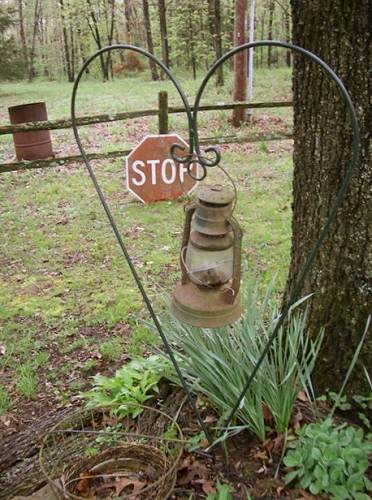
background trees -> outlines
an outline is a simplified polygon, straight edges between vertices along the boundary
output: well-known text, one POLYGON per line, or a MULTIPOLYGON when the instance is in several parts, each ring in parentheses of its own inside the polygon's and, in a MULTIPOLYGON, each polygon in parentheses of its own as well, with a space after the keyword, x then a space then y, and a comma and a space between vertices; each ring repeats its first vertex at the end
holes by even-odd
POLYGON ((9 78, 20 78, 23 74, 24 55, 22 56, 21 50, 18 48, 16 39, 14 33, 14 27, 16 23, 16 14, 15 9, 4 6, 0 6, 0 42, 1 62, 0 75, 8 75, 9 78))
MULTIPOLYGON (((52 79, 63 79, 73 81, 77 69, 91 53, 101 47, 114 42, 122 42, 148 47, 168 65, 189 71, 196 77, 197 73, 203 71, 233 45, 233 33, 235 0, 200 0, 197 4, 192 0, 124 0, 8 0, 4 9, 12 12, 12 23, 7 27, 8 37, 12 37, 17 54, 10 52, 8 58, 16 64, 20 55, 24 63, 20 76, 31 79, 40 76, 52 79)), ((256 0, 256 28, 257 38, 288 38, 289 24, 289 0, 284 0, 278 3, 273 0, 256 0)), ((103 55, 93 73, 99 75, 105 80, 112 78, 115 64, 123 64, 126 56, 116 52, 114 55, 103 55)), ((256 51, 256 65, 265 66, 285 63, 286 53, 263 48, 256 51)), ((14 71, 1 69, 0 79, 14 78, 14 71)), ((222 85, 224 81, 222 66, 216 74, 216 85, 222 85)), ((152 77, 157 78, 156 72, 152 69, 152 77)))
MULTIPOLYGON (((325 341, 315 376, 318 388, 322 392, 328 387, 339 390, 372 308, 372 227, 371 223, 372 177, 371 139, 372 121, 371 109, 372 83, 369 72, 372 65, 372 41, 370 28, 372 23, 372 0, 349 1, 333 0, 328 2, 299 0, 291 0, 293 21, 293 41, 318 54, 337 72, 350 92, 359 115, 362 132, 362 157, 360 166, 353 178, 330 234, 324 243, 319 256, 303 287, 303 293, 313 292, 309 318, 310 334, 316 334, 323 325, 326 329, 325 341)), ((294 184, 292 256, 289 285, 291 286, 310 249, 318 237, 343 178, 350 156, 351 134, 349 118, 334 85, 317 66, 297 55, 294 60, 294 184)), ((350 391, 359 392, 368 387, 363 370, 363 365, 370 370, 372 359, 372 338, 369 334, 349 387, 350 391)))

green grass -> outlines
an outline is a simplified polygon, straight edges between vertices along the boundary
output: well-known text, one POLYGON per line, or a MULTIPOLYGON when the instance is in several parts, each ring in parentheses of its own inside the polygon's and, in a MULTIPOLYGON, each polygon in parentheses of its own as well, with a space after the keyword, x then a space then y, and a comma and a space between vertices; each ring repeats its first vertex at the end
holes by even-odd
POLYGON ((9 410, 11 404, 11 400, 8 391, 5 387, 1 386, 0 387, 0 415, 1 415, 9 410))
POLYGON ((102 356, 104 360, 111 361, 119 360, 123 352, 123 348, 122 341, 119 337, 114 337, 110 340, 102 343, 99 347, 99 351, 102 356))
POLYGON ((29 363, 20 367, 15 371, 17 372, 16 385, 18 394, 28 399, 33 399, 37 395, 38 389, 38 380, 37 376, 35 372, 35 367, 33 363, 29 363))
MULTIPOLYGON (((100 370, 103 364, 95 358, 96 351, 109 363, 126 350, 132 355, 141 353, 160 340, 142 325, 149 317, 85 170, 80 166, 0 175, 0 223, 3 231, 0 249, 0 343, 6 347, 6 355, 0 358, 0 371, 5 375, 3 383, 12 399, 20 396, 30 398, 44 389, 49 380, 63 393, 63 385, 73 387, 66 380, 72 370, 81 371, 100 370), (26 365, 30 378, 25 377, 20 365, 26 365), (123 335, 123 325, 129 327, 123 335)), ((266 283, 277 272, 277 291, 284 287, 290 250, 291 156, 289 143, 270 143, 225 147, 222 163, 236 181, 239 194, 236 215, 244 230, 243 249, 243 269, 246 277, 258 270, 266 283)), ((160 202, 147 206, 138 203, 125 191, 123 159, 111 161, 93 162, 96 172, 137 269, 158 311, 162 307, 160 298, 164 292, 170 293, 180 275, 178 254, 183 226, 183 201, 160 202)), ((176 105, 180 101, 168 82, 150 83, 146 75, 104 84, 88 80, 81 89, 81 114, 96 111, 114 112, 157 106, 157 90, 170 89, 170 102, 176 105)), ((39 81, 32 84, 24 83, 0 84, 0 121, 6 122, 6 106, 43 99, 47 101, 50 118, 68 117, 71 84, 39 81)), ((103 137, 104 127, 82 129, 86 137, 99 148, 123 147, 133 142, 133 134, 141 138, 156 122, 156 116, 148 119, 112 123, 103 137)), ((255 100, 288 99, 290 74, 285 70, 256 72, 255 100)), ((204 136, 235 133, 229 122, 230 112, 200 114, 201 131, 204 136)), ((231 80, 228 76, 227 88, 218 95, 213 84, 209 84, 204 102, 230 101, 231 80)), ((53 144, 62 150, 73 143, 71 131, 52 132, 53 144)), ((184 115, 170 115, 174 130, 186 137, 186 121, 184 115)), ((11 136, 0 136, 0 150, 8 157, 14 154, 11 136)), ((185 87, 192 100, 200 80, 185 79, 185 87)), ((224 182, 219 169, 210 169, 207 182, 224 182)), ((262 110, 254 116, 268 120, 267 128, 276 126, 269 121, 274 111, 262 110)), ((275 110, 285 123, 290 122, 290 109, 275 110)), ((260 121, 244 128, 239 133, 246 134, 261 127, 260 121)))

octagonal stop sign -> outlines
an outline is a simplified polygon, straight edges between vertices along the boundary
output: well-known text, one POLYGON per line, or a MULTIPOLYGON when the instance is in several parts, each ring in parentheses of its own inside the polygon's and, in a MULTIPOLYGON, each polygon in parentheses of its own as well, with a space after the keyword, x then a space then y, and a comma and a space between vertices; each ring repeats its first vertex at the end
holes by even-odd
MULTIPOLYGON (((186 164, 176 162, 171 156, 170 152, 172 144, 178 144, 185 147, 185 154, 187 154, 189 146, 183 139, 176 134, 166 134, 164 135, 150 135, 145 137, 131 152, 126 159, 126 169, 127 187, 138 199, 144 203, 148 203, 161 200, 171 200, 189 192, 196 187, 197 182, 188 174, 188 170, 186 164)), ((191 169, 195 177, 198 173, 197 168, 197 164, 192 164, 191 169)))

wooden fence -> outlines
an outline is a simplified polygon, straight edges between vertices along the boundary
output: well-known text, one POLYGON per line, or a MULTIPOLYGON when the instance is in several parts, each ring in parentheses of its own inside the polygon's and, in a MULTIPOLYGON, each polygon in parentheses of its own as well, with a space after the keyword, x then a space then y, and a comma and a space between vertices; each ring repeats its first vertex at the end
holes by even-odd
MULTIPOLYGON (((185 113, 185 109, 181 107, 172 107, 168 105, 168 93, 163 91, 158 93, 158 108, 112 114, 103 114, 91 116, 83 116, 77 119, 77 125, 82 126, 131 119, 149 116, 158 116, 158 134, 165 134, 169 132, 169 114, 185 113)), ((267 141, 288 139, 292 138, 292 132, 262 133, 258 132, 243 136, 229 136, 207 137, 200 140, 200 144, 218 144, 243 143, 267 141)), ((25 170, 37 168, 54 167, 71 163, 82 161, 81 155, 73 155, 75 156, 55 157, 50 159, 12 162, 0 164, 0 173, 18 170, 25 170)), ((12 134, 21 131, 52 130, 71 128, 71 119, 61 119, 48 121, 35 122, 13 125, 0 125, 0 135, 12 134)), ((238 102, 223 104, 204 105, 199 107, 199 111, 214 111, 240 109, 259 109, 268 108, 291 107, 293 102, 286 101, 282 102, 260 102, 256 103, 238 102)), ((119 150, 103 153, 90 153, 86 155, 90 159, 100 159, 120 157, 128 155, 132 150, 119 150)))

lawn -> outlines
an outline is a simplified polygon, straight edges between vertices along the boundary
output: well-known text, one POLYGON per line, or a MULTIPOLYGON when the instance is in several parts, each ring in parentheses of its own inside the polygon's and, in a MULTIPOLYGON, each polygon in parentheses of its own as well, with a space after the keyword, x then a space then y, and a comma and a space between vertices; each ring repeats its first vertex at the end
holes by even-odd
MULTIPOLYGON (((56 407, 74 403, 79 397, 79 392, 89 386, 92 374, 111 373, 133 355, 149 351, 158 340, 145 326, 148 314, 99 203, 89 177, 81 164, 50 169, 0 175, 0 219, 2 231, 0 250, 0 355, 0 426, 5 433, 19 429, 25 422, 56 407)), ((276 273, 278 295, 285 283, 290 248, 291 186, 292 164, 290 141, 221 146, 223 157, 222 163, 235 180, 239 195, 236 215, 244 230, 243 251, 243 267, 245 277, 258 272, 266 282, 276 273)), ((157 310, 161 312, 164 294, 170 294, 179 276, 178 255, 183 222, 183 200, 142 205, 125 189, 123 159, 94 162, 97 174, 131 254, 157 310)), ((96 81, 85 81, 79 93, 79 114, 122 111, 156 107, 158 90, 169 90, 171 104, 181 104, 169 82, 150 83, 145 74, 104 84, 96 81)), ((0 123, 8 123, 7 106, 45 99, 51 119, 69 117, 70 83, 41 82, 0 84, 0 123)), ((135 145, 148 133, 156 133, 157 117, 151 117, 81 128, 88 151, 117 149, 135 145)), ((255 101, 286 100, 290 99, 290 73, 282 69, 256 72, 255 101)), ((254 113, 253 123, 245 126, 237 133, 246 134, 253 130, 267 131, 290 126, 292 113, 288 107, 277 110, 261 110, 254 113)), ((229 123, 230 112, 202 113, 200 120, 200 135, 204 136, 237 134, 229 123)), ((53 146, 58 155, 77 152, 70 130, 52 132, 53 146)), ((225 102, 231 100, 231 77, 220 94, 211 84, 203 102, 225 102)), ((0 136, 0 155, 6 162, 15 159, 11 136, 0 136)), ((170 129, 187 138, 185 115, 171 115, 170 129)), ((194 81, 179 75, 192 102, 200 80, 194 81)), ((222 181, 220 170, 211 169, 206 182, 222 181)))

